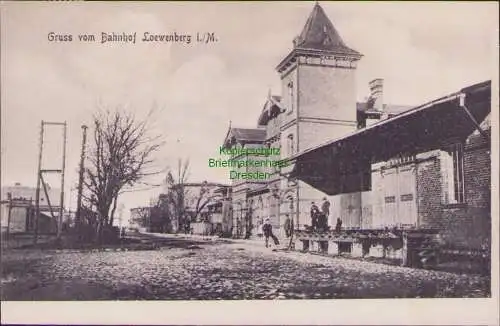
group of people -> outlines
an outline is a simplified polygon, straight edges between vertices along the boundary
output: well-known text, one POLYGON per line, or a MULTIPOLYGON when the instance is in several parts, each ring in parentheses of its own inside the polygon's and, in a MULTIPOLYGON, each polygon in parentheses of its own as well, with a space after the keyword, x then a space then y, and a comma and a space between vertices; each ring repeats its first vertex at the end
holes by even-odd
MULTIPOLYGON (((331 205, 325 196, 321 205, 321 212, 315 202, 311 202, 311 207, 310 211, 312 227, 313 231, 326 231, 328 228, 328 218, 330 214, 330 207, 331 205)), ((341 219, 337 218, 336 226, 335 228, 336 232, 340 232, 342 223, 341 219)))
MULTIPOLYGON (((326 231, 328 228, 328 218, 330 215, 330 202, 324 196, 321 206, 321 211, 319 208, 315 203, 316 202, 311 202, 311 207, 310 211, 312 224, 312 229, 315 231, 326 231)), ((259 228, 258 234, 263 236, 265 239, 265 246, 268 247, 270 238, 272 239, 275 245, 279 245, 279 241, 277 237, 273 234, 272 226, 269 218, 265 218, 262 225, 259 228)), ((287 214, 284 225, 286 237, 290 237, 293 231, 293 222, 287 214)), ((341 231, 342 222, 340 218, 337 218, 335 229, 336 233, 341 231)))

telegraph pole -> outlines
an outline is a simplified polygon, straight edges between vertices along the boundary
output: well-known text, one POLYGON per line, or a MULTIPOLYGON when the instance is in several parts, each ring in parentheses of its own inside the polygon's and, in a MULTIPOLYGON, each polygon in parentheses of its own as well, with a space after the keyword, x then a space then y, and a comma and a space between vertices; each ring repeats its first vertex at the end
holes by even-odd
POLYGON ((43 142, 44 132, 44 121, 42 121, 41 124, 39 143, 39 155, 38 162, 37 177, 36 198, 34 231, 34 244, 38 243, 37 242, 40 213, 40 208, 39 206, 40 198, 41 169, 42 159, 43 142))
POLYGON ((85 151, 86 143, 86 131, 88 127, 86 125, 82 125, 82 141, 81 152, 79 172, 78 194, 77 197, 77 208, 75 224, 79 238, 81 234, 81 217, 82 195, 83 190, 84 172, 85 151))
POLYGON ((64 208, 64 190, 65 172, 66 150, 67 127, 67 126, 66 122, 64 122, 63 125, 63 152, 62 156, 61 177, 61 183, 60 204, 59 215, 57 233, 57 239, 60 240, 61 236, 62 228, 62 224, 64 208))
POLYGON ((8 217, 6 235, 6 239, 8 240, 10 236, 10 232, 11 216, 13 203, 12 200, 12 194, 9 192, 7 195, 9 204, 8 209, 8 217))

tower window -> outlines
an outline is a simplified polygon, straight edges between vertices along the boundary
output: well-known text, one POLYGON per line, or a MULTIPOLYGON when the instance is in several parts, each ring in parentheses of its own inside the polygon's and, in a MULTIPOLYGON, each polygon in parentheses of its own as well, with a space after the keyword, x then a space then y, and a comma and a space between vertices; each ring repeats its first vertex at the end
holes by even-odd
POLYGON ((294 108, 294 93, 293 82, 289 82, 287 86, 288 86, 288 97, 289 109, 289 113, 293 112, 294 108))
POLYGON ((288 144, 287 149, 288 147, 288 153, 289 155, 293 155, 294 153, 294 141, 293 134, 289 134, 291 135, 288 135, 288 144))

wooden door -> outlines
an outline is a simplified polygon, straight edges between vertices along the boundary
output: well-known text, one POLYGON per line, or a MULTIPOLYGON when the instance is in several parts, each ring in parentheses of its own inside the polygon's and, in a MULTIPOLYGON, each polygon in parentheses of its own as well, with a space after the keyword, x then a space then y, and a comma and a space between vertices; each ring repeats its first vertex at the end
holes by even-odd
POLYGON ((393 226, 396 224, 398 212, 398 204, 399 192, 398 190, 399 186, 398 173, 397 168, 392 168, 384 171, 383 182, 383 202, 382 202, 384 209, 383 208, 382 226, 393 226))
POLYGON ((385 227, 417 225, 416 192, 416 170, 414 165, 406 165, 385 170, 381 179, 383 196, 382 201, 383 210, 382 211, 382 216, 378 216, 376 227, 385 227))
POLYGON ((415 167, 412 165, 407 165, 399 168, 398 178, 399 180, 398 215, 398 224, 406 225, 407 226, 412 225, 416 226, 417 222, 416 197, 416 188, 415 167))
MULTIPOLYGON (((342 226, 348 228, 357 228, 361 227, 361 192, 354 192, 356 193, 342 194, 340 196, 341 216, 342 222, 342 226)), ((335 225, 333 223, 333 228, 335 225)))

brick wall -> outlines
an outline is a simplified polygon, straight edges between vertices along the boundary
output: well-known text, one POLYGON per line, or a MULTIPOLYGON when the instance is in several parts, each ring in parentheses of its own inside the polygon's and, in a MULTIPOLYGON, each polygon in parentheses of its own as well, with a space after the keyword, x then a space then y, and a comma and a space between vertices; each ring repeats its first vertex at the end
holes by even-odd
POLYGON ((281 86, 282 84, 282 98, 281 102, 287 111, 288 112, 280 114, 280 122, 281 126, 288 123, 293 120, 297 118, 297 96, 298 92, 297 87, 298 83, 298 78, 297 69, 293 69, 289 73, 282 77, 281 86), (291 100, 292 100, 289 96, 288 86, 290 82, 293 83, 294 103, 294 107, 290 114, 291 100))
POLYGON ((453 204, 448 204, 444 191, 447 182, 443 175, 446 168, 443 163, 444 158, 441 154, 418 164, 417 174, 417 201, 420 227, 437 227, 442 228, 443 239, 449 247, 479 248, 490 241, 491 224, 490 205, 491 185, 490 148, 487 141, 475 132, 467 139, 464 149, 464 179, 465 203, 453 204))
MULTIPOLYGON (((298 138, 300 142, 298 146, 300 151, 313 147, 338 138, 355 131, 355 124, 338 123, 316 120, 309 120, 303 121, 302 119, 299 123, 299 134, 298 138)), ((353 112, 356 108, 352 108, 353 112)))
POLYGON ((298 68, 298 103, 299 107, 298 148, 301 151, 348 134, 356 129, 356 97, 355 70, 322 66, 300 65, 298 68))
POLYGON ((299 81, 298 95, 299 97, 299 114, 302 116, 335 119, 339 120, 356 121, 356 98, 355 69, 350 69, 321 66, 315 66, 302 64, 298 67, 299 81))
POLYGON ((431 156, 425 159, 427 160, 419 162, 417 169, 417 205, 418 223, 419 227, 445 227, 442 218, 442 186, 441 165, 438 156, 431 156))
POLYGON ((481 207, 490 209, 491 174, 490 147, 481 136, 472 136, 469 140, 465 147, 464 160, 465 197, 467 204, 473 207, 481 207))
POLYGON ((447 206, 443 206, 443 221, 445 228, 444 239, 450 247, 463 247, 480 249, 482 245, 489 245, 491 238, 491 219, 490 206, 491 184, 491 173, 490 148, 488 143, 479 135, 472 135, 466 142, 464 157, 464 174, 465 196, 465 204, 457 207, 447 206))

